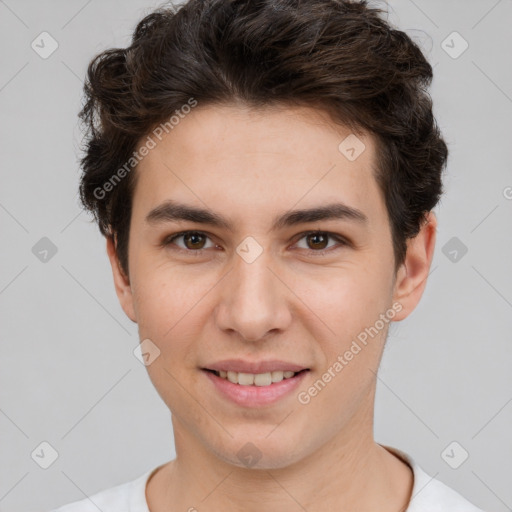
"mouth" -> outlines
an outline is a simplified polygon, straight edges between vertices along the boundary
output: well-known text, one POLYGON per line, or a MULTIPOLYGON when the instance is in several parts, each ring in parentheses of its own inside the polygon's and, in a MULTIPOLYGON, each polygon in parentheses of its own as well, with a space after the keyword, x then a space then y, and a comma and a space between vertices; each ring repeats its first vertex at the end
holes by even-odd
POLYGON ((286 369, 277 369, 276 364, 266 365, 266 369, 254 364, 251 368, 245 365, 245 371, 234 371, 233 367, 240 368, 240 364, 221 364, 216 368, 201 368, 202 372, 213 385, 210 389, 214 395, 233 404, 247 408, 255 408, 273 405, 283 401, 286 397, 290 398, 306 376, 312 370, 300 366, 283 364, 286 369), (248 369, 252 369, 258 373, 249 372, 248 369), (231 369, 225 367, 230 365, 231 369), (271 371, 268 366, 272 367, 271 371))
POLYGON ((279 370, 257 374, 251 373, 231 371, 221 370, 215 370, 204 368, 205 371, 212 373, 218 377, 227 380, 232 383, 242 386, 260 386, 258 387, 269 386, 278 383, 286 379, 291 379, 302 373, 309 371, 310 370, 306 368, 296 372, 288 370, 279 370))

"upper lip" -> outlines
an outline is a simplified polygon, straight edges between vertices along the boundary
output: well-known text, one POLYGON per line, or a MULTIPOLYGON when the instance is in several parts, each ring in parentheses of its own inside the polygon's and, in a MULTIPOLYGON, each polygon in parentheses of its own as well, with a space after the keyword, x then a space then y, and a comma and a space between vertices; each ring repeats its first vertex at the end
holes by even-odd
POLYGON ((232 371, 240 373, 247 373, 258 374, 276 371, 289 371, 298 372, 308 368, 302 365, 284 361, 278 360, 254 361, 254 362, 237 359, 228 359, 209 364, 203 368, 218 371, 232 371))

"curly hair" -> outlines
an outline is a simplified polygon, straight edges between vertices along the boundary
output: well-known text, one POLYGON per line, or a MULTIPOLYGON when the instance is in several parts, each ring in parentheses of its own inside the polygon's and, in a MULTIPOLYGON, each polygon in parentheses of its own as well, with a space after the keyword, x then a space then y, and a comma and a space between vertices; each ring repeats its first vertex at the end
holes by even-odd
POLYGON ((108 49, 95 56, 89 64, 84 88, 85 102, 79 115, 85 126, 86 143, 81 165, 80 199, 84 207, 93 214, 102 235, 115 238, 117 255, 122 270, 128 275, 128 243, 133 193, 138 173, 125 170, 122 179, 107 188, 115 171, 132 159, 141 139, 193 98, 202 105, 240 103, 256 108, 270 106, 306 106, 322 109, 337 123, 350 128, 354 134, 370 133, 377 148, 375 178, 384 198, 388 214, 397 271, 405 258, 408 239, 417 235, 428 212, 436 205, 443 191, 441 177, 449 153, 432 112, 432 100, 427 90, 433 77, 432 68, 419 48, 406 33, 394 28, 380 16, 385 11, 368 6, 368 1, 327 0, 190 0, 181 6, 163 5, 144 17, 136 27, 129 47, 108 49))

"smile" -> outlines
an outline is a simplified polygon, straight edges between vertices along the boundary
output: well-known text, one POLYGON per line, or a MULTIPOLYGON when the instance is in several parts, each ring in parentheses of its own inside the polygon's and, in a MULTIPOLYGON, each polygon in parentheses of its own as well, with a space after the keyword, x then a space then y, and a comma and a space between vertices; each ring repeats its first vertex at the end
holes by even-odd
POLYGON ((240 372, 219 370, 220 371, 210 370, 211 371, 221 378, 226 379, 232 383, 244 386, 268 386, 274 383, 280 382, 284 379, 288 379, 293 377, 300 372, 286 371, 280 371, 280 370, 269 372, 256 374, 240 372))
POLYGON ((211 389, 215 396, 239 406, 253 408, 273 405, 283 400, 287 397, 293 396, 302 381, 308 373, 310 369, 304 369, 296 372, 290 371, 275 370, 263 373, 250 373, 221 370, 203 369, 202 372, 213 385, 211 389))

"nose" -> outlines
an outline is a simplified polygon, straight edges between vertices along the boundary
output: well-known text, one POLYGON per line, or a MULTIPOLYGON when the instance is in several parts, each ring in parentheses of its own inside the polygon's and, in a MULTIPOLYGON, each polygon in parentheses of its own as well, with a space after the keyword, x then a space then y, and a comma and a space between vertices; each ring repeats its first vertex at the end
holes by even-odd
POLYGON ((279 275, 278 265, 273 264, 270 251, 264 250, 254 261, 249 262, 235 253, 233 259, 233 267, 224 280, 220 298, 215 313, 217 326, 224 331, 236 331, 244 341, 257 341, 263 339, 270 333, 286 329, 292 320, 288 300, 292 294, 284 283, 283 277, 279 275))

